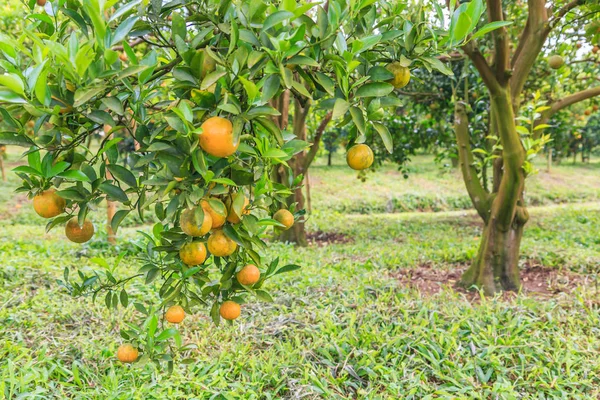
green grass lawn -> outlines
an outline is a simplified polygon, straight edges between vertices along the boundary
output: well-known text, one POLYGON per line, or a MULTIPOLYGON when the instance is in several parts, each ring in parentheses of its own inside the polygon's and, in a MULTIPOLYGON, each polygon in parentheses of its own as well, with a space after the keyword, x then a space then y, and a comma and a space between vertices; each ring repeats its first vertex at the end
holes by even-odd
MULTIPOLYGON (((316 210, 332 210, 348 213, 374 213, 416 211, 442 211, 470 209, 471 205, 458 170, 450 168, 434 163, 432 155, 416 155, 408 166, 408 179, 404 178, 402 173, 393 164, 386 164, 373 173, 369 173, 366 183, 356 179, 357 173, 347 167, 343 154, 335 153, 332 166, 327 167, 325 159, 319 159, 309 171, 312 188, 312 203, 316 210)), ((538 173, 528 178, 526 185, 526 199, 530 205, 541 205, 545 204, 600 200, 600 159, 595 158, 588 164, 565 162, 558 166, 553 167, 551 173, 547 173, 542 158, 536 158, 538 173)))
MULTIPOLYGON (((100 232, 90 244, 79 246, 65 241, 60 228, 44 235, 44 222, 33 214, 28 203, 10 192, 18 185, 14 176, 0 191, 0 396, 9 399, 284 399, 421 399, 426 398, 469 399, 572 398, 593 399, 600 397, 600 320, 596 287, 600 256, 600 235, 599 164, 556 167, 549 177, 532 177, 529 190, 547 203, 579 200, 583 203, 533 207, 523 243, 522 264, 540 264, 583 274, 590 283, 573 291, 542 298, 524 293, 513 298, 481 298, 477 300, 446 287, 431 296, 402 285, 396 272, 425 265, 444 270, 463 267, 474 254, 482 228, 472 211, 383 213, 389 198, 405 199, 413 195, 414 204, 425 204, 435 198, 449 206, 430 209, 462 209, 450 199, 464 197, 462 184, 454 172, 441 172, 428 156, 418 156, 408 180, 387 166, 362 183, 338 161, 335 167, 318 166, 311 172, 313 208, 308 224, 309 230, 342 234, 346 242, 299 249, 277 242, 271 247, 269 256, 304 265, 302 269, 269 281, 276 303, 253 302, 243 307, 242 316, 234 325, 213 326, 206 309, 199 309, 182 323, 183 340, 197 345, 192 365, 178 365, 171 375, 151 365, 122 366, 113 356, 121 340, 118 333, 124 323, 139 316, 134 309, 107 311, 102 301, 68 298, 56 283, 66 266, 87 271, 100 268, 92 257, 103 257, 111 264, 121 251, 126 254, 118 270, 120 276, 138 270, 130 242, 138 238, 135 227, 123 228, 117 248, 106 246, 101 209, 92 216, 100 232)), ((154 291, 136 283, 129 288, 133 299, 154 300, 154 291)), ((405 210, 421 210, 418 205, 405 210)))

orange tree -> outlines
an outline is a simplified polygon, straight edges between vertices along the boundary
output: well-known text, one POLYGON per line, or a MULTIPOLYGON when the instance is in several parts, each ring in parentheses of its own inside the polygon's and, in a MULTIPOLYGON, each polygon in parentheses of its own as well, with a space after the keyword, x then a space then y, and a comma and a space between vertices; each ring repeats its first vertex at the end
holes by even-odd
MULTIPOLYGON (((476 167, 469 129, 469 103, 455 100, 455 131, 461 169, 467 190, 474 206, 485 224, 478 253, 470 268, 464 273, 461 283, 468 287, 476 285, 488 293, 494 293, 498 290, 518 290, 520 286, 518 263, 520 244, 524 227, 529 217, 524 197, 525 179, 532 171, 531 159, 550 138, 543 132, 547 122, 553 114, 571 105, 600 95, 600 86, 589 83, 572 93, 560 93, 542 97, 543 87, 534 87, 535 83, 546 84, 536 79, 534 66, 547 62, 551 68, 563 68, 563 60, 556 57, 544 60, 542 55, 549 55, 556 43, 560 48, 565 42, 575 49, 578 38, 585 37, 591 41, 597 41, 600 33, 595 26, 600 7, 596 1, 579 0, 547 2, 543 0, 508 3, 497 0, 487 0, 487 12, 482 8, 475 13, 483 16, 470 20, 453 19, 452 24, 466 26, 481 20, 501 27, 488 36, 473 35, 465 42, 457 44, 474 65, 489 94, 490 100, 488 137, 498 142, 493 151, 492 185, 486 188, 476 167)), ((560 80, 577 78, 566 74, 560 80)), ((458 8, 470 7, 462 3, 458 8)), ((562 85, 573 89, 574 85, 562 85)))
POLYGON ((383 66, 393 60, 409 66, 404 50, 416 55, 419 63, 435 70, 446 68, 433 55, 441 30, 427 29, 423 18, 417 26, 399 16, 404 6, 387 3, 335 1, 323 6, 313 3, 251 1, 247 2, 181 0, 176 2, 150 1, 58 0, 30 2, 24 30, 13 36, 0 33, 0 113, 7 130, 0 134, 0 142, 27 147, 27 165, 14 169, 24 182, 18 190, 29 194, 39 215, 48 218, 47 230, 64 224, 66 237, 78 243, 87 242, 95 233, 87 215, 103 200, 117 201, 122 207, 111 220, 114 231, 129 214, 153 213, 157 221, 138 246, 141 267, 136 275, 119 278, 112 266, 90 274, 65 272, 61 284, 74 296, 102 297, 109 308, 134 304, 140 318, 120 331, 127 344, 118 351, 118 358, 127 363, 142 358, 172 363, 178 352, 188 350, 175 326, 197 307, 206 306, 214 322, 236 319, 242 312, 240 305, 250 298, 272 301, 263 284, 271 277, 300 267, 265 259, 263 235, 267 228, 289 230, 302 212, 286 200, 303 180, 289 160, 309 147, 301 134, 309 107, 314 101, 332 109, 332 117, 352 126, 352 142, 364 142, 375 131, 391 151, 392 141, 376 110, 395 102, 390 74, 383 66), (158 298, 145 305, 131 297, 130 283, 136 279, 159 287, 158 298), (98 148, 87 147, 88 138, 106 127, 106 133, 98 148), (291 99, 294 130, 287 129, 288 112, 281 99, 291 99), (126 139, 134 141, 135 152, 124 151, 119 143, 126 139), (33 140, 24 133, 30 126, 34 132, 33 140), (431 36, 427 43, 414 40, 431 36))

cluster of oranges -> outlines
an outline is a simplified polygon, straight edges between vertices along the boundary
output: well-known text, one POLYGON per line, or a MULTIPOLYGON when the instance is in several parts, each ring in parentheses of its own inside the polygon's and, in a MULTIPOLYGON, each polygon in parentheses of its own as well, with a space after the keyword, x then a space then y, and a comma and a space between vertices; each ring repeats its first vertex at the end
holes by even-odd
MULTIPOLYGON (((189 267, 204 264, 210 252, 214 257, 229 257, 237 250, 238 244, 223 231, 224 223, 236 224, 240 223, 243 217, 250 213, 250 201, 241 191, 233 196, 242 204, 241 211, 236 211, 233 205, 234 201, 232 195, 222 198, 218 196, 206 197, 200 200, 197 206, 183 211, 180 215, 179 224, 182 231, 193 240, 182 245, 179 251, 180 260, 189 267), (196 240, 207 235, 209 237, 204 241, 196 240)), ((216 116, 208 119, 202 124, 202 132, 199 136, 200 147, 207 153, 216 157, 228 157, 236 153, 239 143, 235 142, 232 123, 224 118, 216 116)), ((259 268, 253 264, 246 264, 236 274, 236 279, 241 285, 251 286, 259 282, 261 275, 259 268)), ((241 305, 232 300, 227 300, 220 304, 219 313, 222 318, 229 321, 237 319, 241 313, 241 305)), ((130 342, 120 346, 117 352, 117 357, 121 362, 128 363, 135 362, 139 355, 138 351, 130 342)), ((167 322, 175 324, 181 323, 185 317, 185 309, 180 305, 172 305, 166 310, 164 317, 167 322)), ((291 212, 285 209, 280 209, 273 215, 273 219, 284 225, 280 228, 286 230, 294 225, 294 217, 291 212)))
MULTIPOLYGON (((58 195, 54 189, 50 189, 41 192, 34 196, 33 201, 33 208, 38 215, 44 218, 53 218, 61 214, 65 211, 66 205, 65 199, 58 195)), ((65 234, 68 239, 76 243, 84 243, 90 240, 94 234, 94 226, 89 220, 85 220, 81 226, 79 223, 77 217, 72 217, 67 223, 65 227, 65 234)))

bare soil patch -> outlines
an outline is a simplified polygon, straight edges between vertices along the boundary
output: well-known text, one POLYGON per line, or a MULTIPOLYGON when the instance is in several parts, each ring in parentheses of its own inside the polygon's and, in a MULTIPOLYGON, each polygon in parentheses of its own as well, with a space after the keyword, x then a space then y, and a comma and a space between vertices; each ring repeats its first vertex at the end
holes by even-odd
MULTIPOLYGON (((590 278, 570 271, 560 270, 528 262, 521 271, 522 292, 535 297, 549 298, 562 293, 571 293, 575 288, 592 284, 590 278)), ((467 265, 461 265, 451 270, 435 268, 432 264, 424 264, 412 269, 405 269, 394 272, 392 276, 398 280, 401 286, 417 289, 421 294, 429 296, 437 294, 444 288, 451 288, 456 291, 465 294, 468 299, 473 300, 479 299, 479 294, 475 291, 469 291, 457 285, 462 274, 466 269, 467 265)), ((516 293, 506 292, 501 295, 505 298, 514 297, 516 293)))
POLYGON ((333 244, 340 244, 353 243, 354 241, 352 238, 344 234, 337 232, 330 232, 316 231, 314 232, 308 232, 307 235, 308 240, 311 245, 321 246, 325 246, 333 244))
POLYGON ((10 202, 5 203, 3 209, 0 209, 0 220, 9 218, 19 212, 23 206, 29 202, 27 196, 23 193, 19 193, 13 197, 10 202))

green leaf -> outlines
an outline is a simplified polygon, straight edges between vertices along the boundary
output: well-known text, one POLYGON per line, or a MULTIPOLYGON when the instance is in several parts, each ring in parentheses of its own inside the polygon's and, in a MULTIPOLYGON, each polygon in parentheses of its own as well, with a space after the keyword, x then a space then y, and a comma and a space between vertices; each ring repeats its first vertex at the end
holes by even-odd
POLYGON ((350 108, 350 113, 354 122, 360 133, 364 135, 366 132, 366 128, 364 116, 362 111, 357 107, 354 106, 350 108))
POLYGON ((88 176, 81 171, 77 170, 68 170, 70 171, 65 171, 58 174, 58 176, 63 178, 80 181, 83 182, 89 182, 90 180, 88 176))
POLYGON ((25 96, 24 88, 24 84, 20 77, 13 73, 5 73, 4 75, 0 75, 0 85, 5 87, 16 94, 21 96, 25 96))
POLYGON ((259 300, 267 302, 274 302, 273 298, 272 297, 267 291, 260 289, 259 289, 254 292, 259 300))
POLYGON ((394 78, 394 74, 382 66, 374 66, 368 71, 368 75, 369 75, 371 80, 374 81, 387 81, 394 78))
POLYGON ((515 22, 513 21, 495 21, 485 25, 480 29, 472 35, 471 39, 476 39, 485 35, 486 34, 502 27, 508 26, 513 24, 515 22))
POLYGON ((278 91, 280 87, 280 78, 278 74, 273 74, 267 77, 262 88, 262 95, 261 100, 265 103, 272 99, 278 91))
POLYGON ((107 194, 110 198, 118 201, 124 203, 128 203, 129 201, 126 193, 120 188, 107 182, 104 182, 99 185, 99 189, 103 192, 107 194))
POLYGON ((108 108, 117 114, 123 116, 124 112, 123 106, 119 99, 115 97, 106 97, 102 99, 102 103, 108 108))
POLYGON ((110 164, 106 166, 111 173, 117 180, 126 184, 131 187, 137 187, 137 181, 135 177, 132 172, 131 172, 126 168, 122 166, 115 164, 110 164))
POLYGON ((334 120, 339 118, 345 115, 345 114, 348 110, 350 106, 350 105, 346 100, 341 98, 337 98, 334 104, 332 115, 332 119, 334 120))
POLYGON ((28 147, 36 145, 29 137, 24 134, 17 133, 13 132, 0 132, 0 143, 2 144, 19 146, 24 147, 28 147))
POLYGON ((302 65, 306 66, 319 67, 319 63, 312 58, 307 56, 301 55, 295 55, 286 61, 287 66, 288 65, 302 65))
POLYGON ((186 24, 186 23, 184 18, 178 13, 173 13, 171 14, 172 20, 171 25, 172 33, 173 37, 178 36, 184 41, 187 35, 186 24))
POLYGON ((205 76, 205 77, 202 81, 200 88, 201 90, 205 90, 207 89, 214 84, 222 77, 226 74, 226 71, 213 71, 205 76))
POLYGON ((300 265, 290 264, 283 266, 276 271, 275 271, 273 275, 289 272, 300 269, 301 267, 300 265))
POLYGON ((128 18, 120 24, 113 34, 112 41, 112 45, 118 44, 127 37, 137 21, 139 20, 139 17, 134 15, 128 18))
POLYGON ((107 88, 104 86, 97 86, 93 87, 83 88, 77 90, 74 97, 74 102, 73 106, 78 107, 84 104, 97 95, 103 92, 107 88))
POLYGON ((356 91, 355 96, 359 98, 362 97, 380 97, 385 96, 393 91, 394 88, 392 84, 381 82, 371 82, 373 83, 368 83, 362 86, 356 91))
POLYGON ((288 11, 277 11, 266 18, 263 24, 262 28, 263 32, 284 21, 295 16, 293 13, 288 11))
POLYGON ((87 113, 87 118, 91 120, 100 124, 107 125, 114 127, 115 123, 112 117, 107 112, 99 110, 95 110, 88 114, 87 113))
POLYGON ((120 210, 116 212, 112 218, 111 222, 111 226, 112 230, 116 233, 121 223, 124 219, 131 211, 132 210, 120 210))
POLYGON ((387 151, 391 154, 393 151, 393 141, 390 133, 388 129, 385 125, 382 124, 377 122, 373 122, 373 125, 379 134, 385 146, 387 151))

